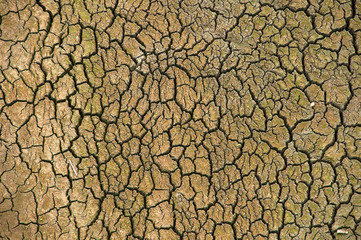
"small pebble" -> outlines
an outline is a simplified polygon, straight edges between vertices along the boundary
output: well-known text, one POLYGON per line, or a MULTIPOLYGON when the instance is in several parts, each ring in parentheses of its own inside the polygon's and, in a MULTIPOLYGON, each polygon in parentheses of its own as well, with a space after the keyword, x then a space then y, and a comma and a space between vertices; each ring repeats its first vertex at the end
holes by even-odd
POLYGON ((343 229, 338 229, 337 232, 337 234, 348 234, 348 231, 343 229))

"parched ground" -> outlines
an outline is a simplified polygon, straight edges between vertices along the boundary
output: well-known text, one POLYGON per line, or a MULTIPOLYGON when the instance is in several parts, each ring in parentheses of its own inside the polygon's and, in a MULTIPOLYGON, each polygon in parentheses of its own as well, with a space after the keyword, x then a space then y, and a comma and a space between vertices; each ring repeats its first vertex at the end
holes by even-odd
POLYGON ((0 239, 317 239, 361 239, 361 0, 182 0, 25 0, 0 0, 0 239))

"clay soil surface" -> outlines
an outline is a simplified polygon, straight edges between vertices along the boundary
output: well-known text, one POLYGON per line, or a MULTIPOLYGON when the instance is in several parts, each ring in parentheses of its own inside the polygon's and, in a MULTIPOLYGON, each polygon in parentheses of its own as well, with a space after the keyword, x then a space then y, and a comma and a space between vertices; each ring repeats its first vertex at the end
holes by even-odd
POLYGON ((0 0, 0 239, 226 239, 361 239, 361 0, 80 0, 0 0))

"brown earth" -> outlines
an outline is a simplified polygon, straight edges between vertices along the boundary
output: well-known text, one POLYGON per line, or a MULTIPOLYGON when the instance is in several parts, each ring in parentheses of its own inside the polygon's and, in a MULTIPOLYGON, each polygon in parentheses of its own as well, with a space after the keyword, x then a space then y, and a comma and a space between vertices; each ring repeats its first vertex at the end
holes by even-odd
POLYGON ((357 0, 246 0, 234 1, 214 0, 162 0, 158 1, 138 0, 0 0, 0 239, 361 239, 361 1, 357 0))

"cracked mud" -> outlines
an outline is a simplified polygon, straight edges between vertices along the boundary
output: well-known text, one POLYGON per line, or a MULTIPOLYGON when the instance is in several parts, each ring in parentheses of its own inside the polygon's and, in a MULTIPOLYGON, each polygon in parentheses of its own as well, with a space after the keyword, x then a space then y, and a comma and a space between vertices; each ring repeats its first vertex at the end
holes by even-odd
POLYGON ((0 239, 361 239, 361 0, 243 0, 237 1, 179 0, 93 0, 0 0, 0 239))

